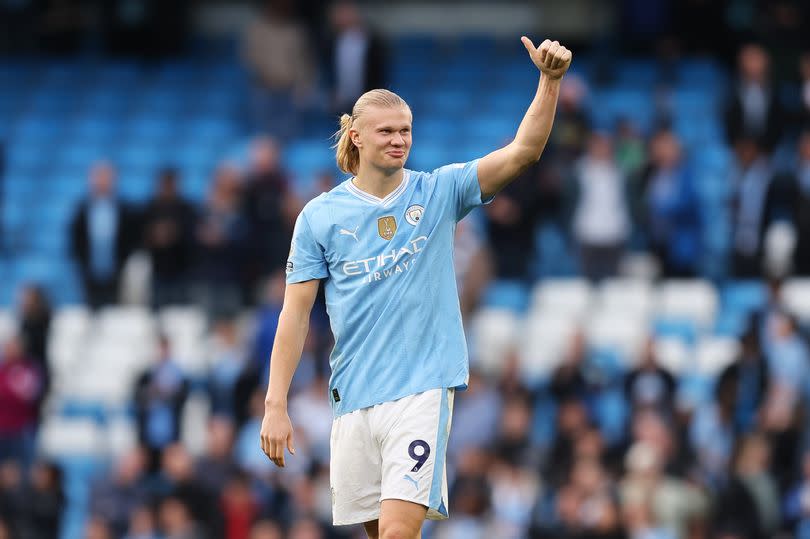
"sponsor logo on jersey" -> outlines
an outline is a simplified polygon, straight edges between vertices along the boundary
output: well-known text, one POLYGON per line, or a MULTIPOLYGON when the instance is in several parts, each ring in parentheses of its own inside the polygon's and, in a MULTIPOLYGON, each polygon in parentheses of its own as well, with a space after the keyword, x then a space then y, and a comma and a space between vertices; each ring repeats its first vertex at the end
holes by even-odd
POLYGON ((416 226, 422 218, 424 211, 424 207, 417 204, 409 206, 405 213, 405 219, 410 225, 416 226))
POLYGON ((389 242, 393 238, 396 232, 397 228, 397 224, 394 216, 386 216, 378 218, 378 232, 381 237, 389 242))

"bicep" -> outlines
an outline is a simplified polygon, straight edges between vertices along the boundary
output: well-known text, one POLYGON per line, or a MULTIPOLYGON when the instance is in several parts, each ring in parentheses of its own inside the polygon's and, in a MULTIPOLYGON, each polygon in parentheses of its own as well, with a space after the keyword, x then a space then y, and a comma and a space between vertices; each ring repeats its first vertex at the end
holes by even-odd
POLYGON ((287 284, 286 288, 283 308, 282 313, 301 323, 308 320, 317 295, 320 283, 320 279, 313 279, 305 281, 287 284))
POLYGON ((519 157, 519 152, 516 146, 510 144, 488 154, 480 159, 478 167, 478 177, 482 198, 486 199, 494 195, 519 175, 524 169, 523 161, 519 157))

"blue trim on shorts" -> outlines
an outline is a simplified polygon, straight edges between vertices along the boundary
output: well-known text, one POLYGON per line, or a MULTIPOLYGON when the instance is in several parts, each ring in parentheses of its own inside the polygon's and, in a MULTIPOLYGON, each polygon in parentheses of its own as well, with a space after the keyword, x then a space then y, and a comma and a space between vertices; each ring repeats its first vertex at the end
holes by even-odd
POLYGON ((441 514, 446 517, 449 515, 445 505, 445 501, 442 498, 442 485, 444 477, 444 471, 448 438, 449 434, 448 430, 449 412, 450 414, 448 399, 449 389, 442 388, 441 406, 438 425, 436 448, 436 453, 430 494, 429 499, 429 508, 437 510, 441 514))

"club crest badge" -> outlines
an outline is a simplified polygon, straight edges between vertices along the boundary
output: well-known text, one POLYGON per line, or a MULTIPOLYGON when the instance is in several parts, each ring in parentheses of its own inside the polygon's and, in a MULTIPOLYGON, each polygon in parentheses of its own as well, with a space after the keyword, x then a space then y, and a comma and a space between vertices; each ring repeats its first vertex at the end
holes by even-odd
POLYGON ((423 215, 424 211, 424 207, 416 204, 409 206, 405 213, 405 219, 410 225, 416 226, 421 219, 423 215))
POLYGON ((390 241, 394 236, 396 232, 397 228, 397 224, 394 216, 386 216, 378 218, 378 230, 380 237, 388 241, 390 241))

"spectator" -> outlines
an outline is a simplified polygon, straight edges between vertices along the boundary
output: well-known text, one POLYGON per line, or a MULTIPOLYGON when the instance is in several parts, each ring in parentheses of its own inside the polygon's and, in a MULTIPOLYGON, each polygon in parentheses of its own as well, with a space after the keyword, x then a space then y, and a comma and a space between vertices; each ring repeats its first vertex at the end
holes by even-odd
POLYGON ((150 461, 150 469, 155 470, 163 449, 179 439, 181 413, 188 395, 189 384, 182 370, 173 359, 168 339, 162 334, 159 338, 159 350, 155 363, 140 375, 136 383, 134 397, 139 441, 151 452, 150 461))
POLYGON ((22 344, 17 336, 13 336, 5 342, 0 359, 0 462, 6 459, 13 459, 22 463, 27 467, 34 453, 36 429, 38 425, 39 405, 44 384, 42 374, 37 364, 24 355, 22 344))
POLYGON ((144 243, 151 257, 152 267, 152 308, 158 309, 167 305, 184 304, 188 302, 187 284, 191 265, 191 233, 195 209, 179 194, 178 183, 178 171, 169 167, 160 172, 156 192, 145 209, 144 224, 144 243))
POLYGON ((221 416, 212 416, 208 422, 208 432, 205 453, 197 459, 195 466, 195 474, 208 492, 221 492, 226 482, 227 478, 232 476, 237 470, 235 462, 232 455, 235 435, 233 422, 229 419, 221 416))
POLYGON ((625 462, 627 473, 620 483, 619 489, 621 502, 626 511, 630 508, 646 507, 651 514, 649 519, 675 537, 699 537, 702 535, 689 535, 697 528, 701 527, 708 510, 708 501, 701 491, 682 480, 669 476, 665 472, 665 460, 661 453, 653 446, 644 442, 639 442, 631 447, 626 456, 625 462))
POLYGON ((208 391, 210 396, 212 413, 232 418, 236 415, 235 393, 237 384, 244 371, 248 367, 247 354, 243 347, 244 339, 241 338, 236 321, 231 318, 221 318, 214 323, 212 334, 206 346, 207 354, 209 358, 210 372, 208 379, 208 391))
POLYGON ((255 293, 254 286, 263 278, 277 270, 284 269, 290 245, 294 223, 301 206, 295 195, 290 188, 287 172, 283 169, 280 160, 280 152, 276 141, 268 137, 260 137, 253 141, 251 148, 251 164, 244 180, 243 212, 247 220, 249 228, 249 253, 251 294, 255 293))
POLYGON ((12 539, 11 528, 7 521, 2 517, 0 517, 0 539, 12 539))
POLYGON ((25 353, 30 358, 38 363, 44 375, 48 378, 47 371, 49 366, 47 350, 47 342, 51 319, 51 307, 44 289, 40 286, 31 284, 24 287, 21 291, 19 298, 18 310, 20 322, 20 331, 25 353))
POLYGON ((25 356, 29 358, 36 363, 42 378, 42 386, 38 403, 40 415, 42 411, 42 405, 47 397, 51 382, 50 361, 47 350, 47 342, 51 321, 51 307, 45 292, 42 287, 35 285, 28 285, 22 289, 19 300, 18 315, 20 322, 20 330, 25 356))
POLYGON ((697 197, 692 175, 683 159, 680 143, 672 131, 660 131, 654 135, 650 143, 650 161, 642 175, 642 200, 639 204, 642 214, 639 220, 644 225, 651 248, 661 265, 665 277, 688 277, 696 274, 700 251, 700 222, 697 197))
POLYGON ((599 461, 582 459, 575 462, 568 483, 562 487, 557 498, 556 509, 559 520, 559 535, 554 536, 567 538, 588 537, 596 539, 622 538, 620 517, 617 501, 610 487, 609 479, 599 461))
POLYGON ((738 138, 734 147, 736 159, 732 172, 733 195, 732 200, 733 237, 732 248, 734 275, 739 278, 750 278, 761 277, 763 272, 763 238, 768 225, 772 217, 773 205, 771 185, 774 175, 770 162, 755 139, 751 138, 738 138))
POLYGON ((125 262, 135 245, 135 231, 137 227, 132 210, 115 196, 115 171, 111 164, 103 161, 94 165, 90 172, 90 194, 78 207, 73 217, 70 228, 71 253, 78 263, 83 282, 87 303, 94 309, 104 306, 117 303, 122 269, 125 262))
POLYGON ((801 55, 799 65, 799 69, 801 80, 800 93, 801 91, 801 100, 799 118, 801 128, 804 130, 810 129, 810 52, 806 52, 801 55))
POLYGON ((266 133, 285 141, 295 134, 298 126, 300 109, 313 90, 314 70, 306 29, 293 17, 293 3, 289 0, 265 0, 262 4, 261 12, 248 26, 243 36, 242 47, 242 58, 252 78, 252 86, 250 96, 250 123, 256 133, 266 133))
POLYGON ((159 517, 163 539, 214 539, 205 532, 198 522, 194 521, 187 505, 180 499, 176 497, 169 497, 161 502, 159 509, 159 517))
POLYGON ((770 373, 761 349, 759 337, 759 329, 752 323, 741 338, 741 351, 739 357, 731 364, 726 367, 720 375, 718 385, 728 384, 734 387, 735 402, 733 410, 735 431, 743 433, 750 432, 754 427, 760 408, 770 384, 770 373))
POLYGON ((17 531, 18 522, 24 513, 24 508, 26 504, 25 492, 23 486, 23 472, 19 461, 10 459, 0 459, 0 522, 5 522, 10 534, 17 531))
POLYGON ((714 513, 714 529, 716 534, 735 533, 749 539, 762 539, 774 537, 779 521, 779 497, 775 481, 768 474, 769 449, 765 437, 758 435, 750 435, 741 442, 740 451, 733 468, 733 475, 718 496, 714 513))
POLYGON ((710 484, 716 484, 724 478, 731 462, 735 436, 734 425, 737 387, 732 378, 721 378, 717 383, 713 400, 701 404, 697 409, 690 425, 690 440, 696 455, 698 464, 706 482, 710 484))
POLYGON ((298 428, 296 432, 296 443, 300 446, 306 446, 313 457, 325 464, 329 462, 330 434, 332 423, 330 416, 331 408, 327 400, 323 399, 323 395, 328 393, 328 379, 319 375, 313 379, 305 389, 296 393, 290 398, 289 413, 291 419, 298 428))
POLYGON ((332 33, 328 54, 329 62, 329 78, 332 87, 334 108, 338 114, 349 113, 358 97, 367 91, 377 88, 387 87, 385 70, 386 60, 385 48, 381 37, 366 25, 356 3, 351 0, 339 0, 331 6, 330 18, 332 33))
POLYGON ((543 196, 542 187, 547 180, 542 176, 543 168, 536 164, 525 171, 522 177, 510 184, 489 204, 485 206, 487 221, 487 240, 493 255, 494 275, 497 279, 527 280, 534 249, 535 228, 541 215, 548 209, 549 199, 543 196))
POLYGON ((748 44, 741 48, 738 55, 738 67, 737 80, 729 98, 729 105, 726 111, 726 137, 729 144, 736 145, 739 138, 753 139, 767 154, 773 149, 781 137, 785 116, 777 95, 771 84, 769 71, 770 65, 770 57, 763 47, 756 44, 748 44))
POLYGON ((116 538, 125 534, 130 522, 130 515, 134 513, 136 509, 149 501, 149 491, 145 477, 147 461, 145 451, 141 448, 136 448, 122 456, 117 463, 113 474, 109 477, 105 476, 99 479, 92 489, 90 497, 90 512, 107 524, 116 538))
POLYGON ((160 479, 162 483, 163 494, 167 495, 167 499, 174 499, 180 502, 188 512, 192 520, 203 527, 210 533, 210 539, 221 537, 222 523, 222 516, 218 508, 217 493, 206 490, 202 482, 194 473, 194 461, 186 448, 181 443, 173 443, 164 450, 163 455, 160 479))
POLYGON ((257 522, 253 525, 250 532, 249 539, 282 539, 283 537, 281 527, 274 521, 265 519, 257 522))
POLYGON ((578 245, 583 274, 593 282, 615 275, 626 243, 630 233, 630 222, 626 200, 626 179, 614 160, 612 142, 606 134, 594 133, 590 136, 586 153, 577 163, 575 173, 577 194, 572 226, 574 236, 578 245))
POLYGON ((131 514, 128 531, 123 539, 159 539, 156 528, 155 518, 151 509, 147 506, 139 506, 131 514))
POLYGON ((25 502, 19 515, 17 531, 21 538, 48 538, 59 537, 63 515, 66 503, 63 485, 63 477, 62 470, 54 464, 40 461, 35 463, 31 469, 29 484, 23 490, 23 498, 25 502))
POLYGON ((85 539, 113 539, 115 536, 112 531, 110 525, 100 517, 95 516, 90 518, 85 528, 85 539))
MULTIPOLYGON (((795 171, 795 186, 792 194, 788 200, 792 202, 790 207, 792 221, 796 229, 797 241, 793 253, 794 273, 803 276, 810 276, 810 74, 808 74, 807 94, 808 104, 808 121, 807 128, 801 134, 797 145, 799 159, 795 171)), ((810 53, 808 53, 808 70, 810 70, 810 53)))
MULTIPOLYGON (((785 517, 788 523, 791 528, 795 527, 799 530, 806 530, 810 529, 810 452, 805 452, 802 459, 800 477, 796 478, 785 498, 785 517)), ((804 538, 804 535, 797 534, 798 537, 804 538)))
POLYGON ((243 473, 237 473, 228 480, 221 495, 221 507, 224 523, 223 539, 249 539, 251 525, 259 513, 259 506, 251 491, 249 476, 243 473))
POLYGON ((205 309, 210 318, 235 315, 242 305, 240 283, 244 259, 244 244, 247 237, 247 225, 240 211, 240 182, 237 170, 229 165, 223 165, 218 169, 210 191, 207 203, 198 219, 196 226, 197 256, 197 282, 195 294, 197 302, 205 309))
MULTIPOLYGON (((561 84, 559 100, 554 123, 554 128, 550 134, 547 151, 554 157, 553 161, 559 166, 566 167, 583 153, 590 133, 590 126, 585 107, 585 102, 588 96, 588 87, 583 78, 574 73, 568 73, 561 84)), ((562 171, 561 177, 568 177, 566 173, 562 171)))
POLYGON ((643 407, 653 408, 659 412, 668 415, 674 413, 674 404, 676 385, 675 377, 665 368, 658 363, 655 352, 655 344, 653 339, 648 339, 644 351, 641 363, 629 373, 625 381, 624 390, 625 396, 633 409, 639 409, 643 407))

